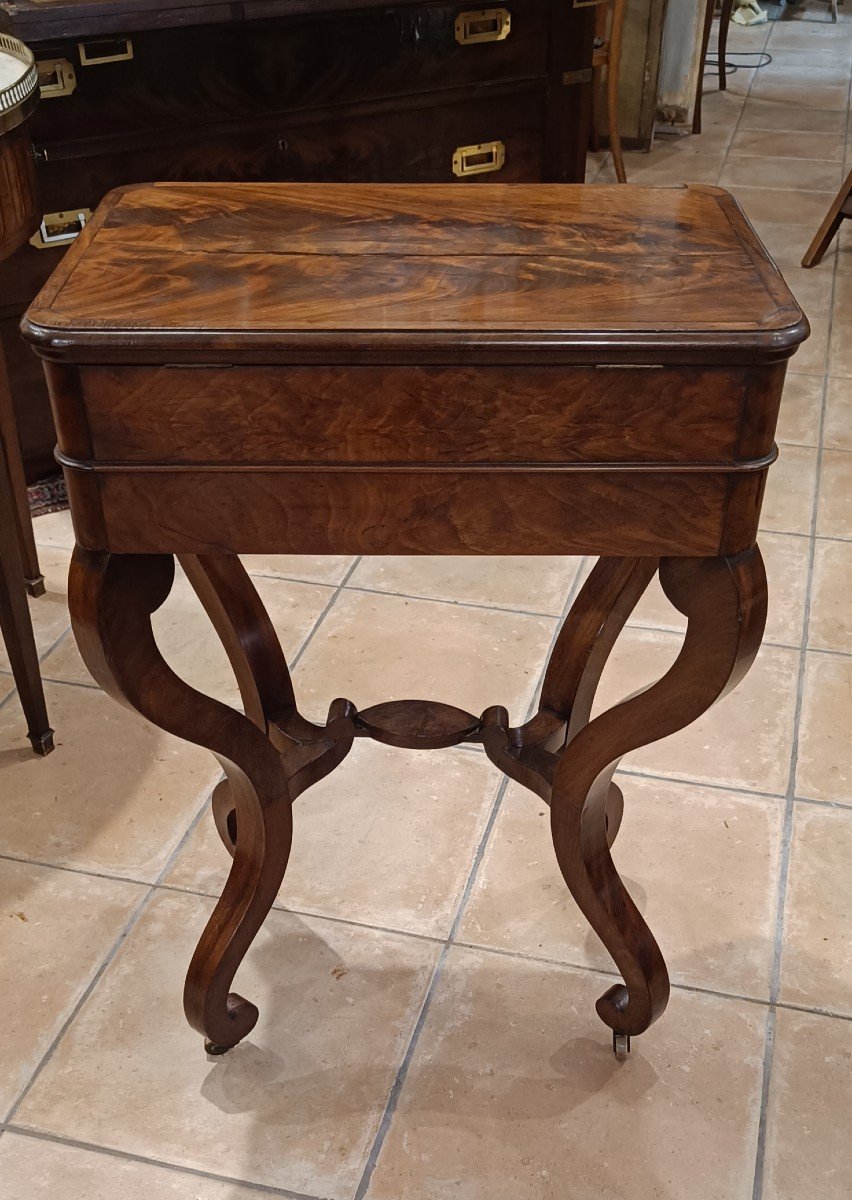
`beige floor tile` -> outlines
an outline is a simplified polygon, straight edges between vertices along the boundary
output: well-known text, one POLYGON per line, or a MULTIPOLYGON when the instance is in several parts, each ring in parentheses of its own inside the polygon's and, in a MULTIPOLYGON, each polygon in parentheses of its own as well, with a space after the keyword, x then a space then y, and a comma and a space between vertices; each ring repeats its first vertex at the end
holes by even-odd
POLYGON ((0 672, 0 704, 9 697, 14 689, 14 680, 11 674, 0 672))
POLYGON ((296 674, 297 692, 304 710, 311 718, 324 719, 330 701, 339 695, 350 699, 361 708, 390 699, 421 698, 440 700, 478 715, 487 705, 504 704, 514 718, 523 718, 531 701, 546 659, 556 619, 456 606, 438 602, 354 592, 342 592, 299 663, 296 674))
MULTIPOLYGON (((773 158, 835 161, 842 164, 845 148, 844 137, 838 127, 835 132, 818 132, 811 129, 805 132, 784 131, 768 126, 754 128, 751 123, 743 120, 731 143, 730 156, 759 156, 773 158)), ((794 173, 797 177, 811 169, 803 165, 794 173)), ((753 102, 748 100, 745 107, 746 112, 753 102)), ((771 105, 772 110, 780 106, 771 105)))
POLYGON ((852 379, 828 377, 827 385, 825 418, 823 434, 823 444, 829 449, 852 451, 852 379))
MULTIPOLYGON (((839 187, 842 174, 842 161, 805 160, 799 158, 743 156, 729 156, 718 182, 724 187, 741 186, 749 188, 764 187, 775 189, 788 187, 794 179, 801 192, 826 192, 839 187)), ((779 154, 785 147, 779 144, 776 149, 779 154)))
POLYGON ((795 808, 786 903, 783 950, 781 962, 781 999, 785 1002, 852 1014, 852 945, 848 936, 852 923, 852 890, 848 885, 852 875, 852 810, 809 805, 799 803, 795 808))
POLYGON ((772 131, 774 137, 776 131, 787 131, 823 134, 842 135, 845 130, 845 113, 841 110, 824 110, 800 107, 783 99, 771 100, 750 96, 744 106, 740 123, 740 131, 753 130, 772 131))
MULTIPOLYGON (((783 808, 780 802, 687 785, 619 776, 626 802, 625 817, 614 851, 615 863, 662 949, 672 981, 767 999, 772 965, 776 898, 783 808)), ((614 963, 569 894, 555 860, 546 805, 514 784, 506 793, 462 925, 460 940, 612 971, 614 963)))
MULTIPOLYGON (((457 750, 426 754, 395 749, 360 740, 340 767, 301 797, 295 809, 295 831, 292 853, 278 903, 285 907, 435 936, 447 937, 501 776, 483 755, 457 750)), ((232 862, 218 839, 211 817, 203 819, 165 881, 170 885, 219 895, 232 862)))
POLYGON ((212 903, 205 898, 164 891, 148 907, 28 1095, 16 1118, 17 1125, 255 1183, 342 1199, 354 1192, 439 951, 435 943, 272 911, 236 978, 235 989, 258 1003, 261 1015, 253 1033, 240 1046, 211 1064, 180 1010, 183 975, 212 903))
MULTIPOLYGON (((751 223, 776 263, 785 275, 801 270, 801 260, 813 237, 814 229, 813 223, 801 224, 792 219, 786 221, 779 219, 781 214, 776 213, 773 218, 767 220, 750 217, 751 223)), ((819 266, 809 269, 812 274, 823 276, 833 280, 836 246, 832 244, 819 266)), ((799 359, 800 349, 792 365, 796 372, 800 372, 799 359)))
POLYGON ((852 605, 849 598, 852 593, 852 542, 816 540, 809 624, 809 647, 852 653, 852 605))
MULTIPOLYGON (((200 691, 232 704, 239 704, 239 691, 225 651, 186 577, 178 570, 173 590, 164 606, 153 615, 152 625, 163 655, 180 677, 200 691)), ((334 593, 331 587, 256 577, 255 586, 277 630, 285 655, 292 659, 334 593)), ((73 636, 69 636, 42 663, 42 673, 45 678, 84 683, 93 682, 80 656, 73 636)))
MULTIPOLYGON (((794 362, 796 372, 823 375, 827 368, 830 326, 828 311, 816 311, 812 309, 806 313, 810 326, 810 336, 796 352, 794 362)), ((802 247, 802 254, 809 243, 809 237, 802 247)))
POLYGON ((849 1153, 848 1119, 852 1100, 852 1053, 849 1046, 849 1023, 805 1013, 778 1010, 767 1124, 764 1200, 847 1200, 852 1191, 852 1157, 849 1153))
POLYGON ((829 374, 833 376, 852 377, 852 321, 839 319, 834 322, 831 333, 829 360, 829 374))
POLYGON ((817 514, 817 534, 823 537, 852 538, 852 452, 825 450, 822 455, 821 481, 817 514))
POLYGON ((805 534, 810 533, 813 513, 817 460, 817 451, 813 448, 785 445, 780 448, 779 456, 769 472, 760 521, 761 529, 769 531, 805 534))
MULTIPOLYGON (((69 626, 70 621, 67 604, 67 577, 70 555, 66 549, 49 547, 40 549, 39 556, 40 566, 45 578, 46 593, 38 598, 28 598, 36 644, 39 655, 44 654, 56 641, 69 626)), ((0 638, 0 669, 8 670, 10 665, 5 646, 0 638)))
MULTIPOLYGON (((764 641, 798 646, 802 640, 807 575, 808 543, 805 538, 792 535, 762 533, 759 542, 766 568, 769 588, 768 616, 764 641)), ((637 606, 630 625, 681 631, 686 627, 686 618, 668 601, 656 576, 637 606)))
POLYGON ((852 804, 852 749, 850 745, 849 731, 852 726, 852 659, 840 656, 811 653, 807 655, 797 768, 796 793, 802 797, 852 804))
MULTIPOLYGON (((781 794, 787 789, 798 664, 798 651, 765 645, 748 674, 736 689, 685 730, 628 755, 623 765, 654 774, 781 794)), ((603 675, 595 712, 610 706, 662 676, 674 659, 683 640, 679 635, 626 629, 603 675)))
MULTIPOLYGON (((785 266, 782 271, 788 286, 802 309, 810 320, 826 317, 831 309, 834 283, 833 276, 833 262, 827 259, 816 268, 803 268, 799 266, 785 266)), ((792 364, 798 371, 798 358, 792 364)), ((797 254, 796 263, 801 257, 797 254)))
POLYGON ((33 524, 35 540, 38 546, 52 546, 73 549, 75 540, 70 512, 66 510, 43 515, 34 519, 33 524))
POLYGON ((819 224, 836 194, 830 190, 822 192, 790 187, 768 187, 737 185, 729 187, 740 202, 750 220, 772 222, 795 217, 796 224, 819 224))
MULTIPOLYGON (((698 153, 696 147, 688 151, 676 146, 658 146, 649 154, 634 152, 625 154, 625 168, 629 182, 663 186, 678 186, 685 183, 716 183, 724 163, 725 155, 724 145, 698 153)), ((614 168, 610 162, 604 166, 596 179, 596 183, 615 182, 614 168)))
POLYGON ((457 1200, 487 1196, 491 1200, 648 1200, 652 1197, 688 1197, 695 1200, 750 1200, 760 1095, 764 1013, 757 1005, 677 992, 661 1022, 635 1042, 629 1062, 617 1063, 592 1005, 608 980, 560 967, 498 956, 480 951, 454 950, 439 984, 369 1190, 369 1200, 457 1200))
POLYGON ((805 108, 814 108, 825 110, 844 111, 847 105, 848 93, 848 84, 827 82, 809 84, 805 78, 794 83, 761 72, 752 85, 751 96, 758 99, 780 101, 805 108))
POLYGON ((560 615, 583 560, 570 557, 508 557, 375 556, 363 559, 351 577, 348 586, 433 598, 560 615))
POLYGON ((221 772, 214 758, 206 751, 164 734, 96 689, 47 684, 45 690, 48 712, 56 734, 56 749, 47 759, 33 755, 24 735, 24 722, 17 699, 9 700, 0 711, 0 761, 2 765, 3 802, 0 806, 0 853, 154 881, 221 772))
POLYGON ((823 390, 823 380, 820 376, 788 373, 785 381, 776 433, 777 442, 811 446, 818 446, 823 390))
MULTIPOLYGON (((849 321, 852 310, 852 266, 848 252, 844 251, 838 258, 838 267, 836 278, 834 300, 834 310, 838 321, 849 321)), ((841 239, 839 234, 832 245, 837 244, 841 239)), ((811 270, 820 270, 819 266, 811 270)))
MULTIPOLYGON (((51 1043, 120 934, 135 907, 147 893, 143 886, 7 860, 0 860, 0 989, 3 995, 3 1032, 0 1041, 0 1114, 5 1115, 31 1077, 51 1043)), ((0 1181, 0 1194, 7 1195, 0 1181)))
POLYGON ((313 556, 307 555, 241 555, 242 561, 249 573, 264 576, 269 576, 335 585, 339 585, 356 559, 352 556, 326 555, 313 556))
POLYGON ((268 1200, 269 1192, 211 1179, 152 1164, 119 1158, 112 1155, 8 1132, 0 1140, 0 1177, 3 1181, 3 1200, 268 1200))

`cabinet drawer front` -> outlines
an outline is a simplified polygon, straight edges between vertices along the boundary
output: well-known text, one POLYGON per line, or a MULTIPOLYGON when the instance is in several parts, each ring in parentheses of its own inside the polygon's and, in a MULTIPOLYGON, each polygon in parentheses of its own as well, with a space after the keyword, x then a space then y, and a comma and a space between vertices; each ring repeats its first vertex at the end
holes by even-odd
POLYGON ((383 109, 357 117, 342 111, 332 119, 308 122, 282 118, 257 129, 167 137, 83 157, 52 154, 39 170, 42 202, 46 211, 70 209, 81 204, 93 209, 109 189, 126 184, 157 181, 456 182, 453 159, 458 148, 498 140, 503 144, 505 160, 499 171, 458 180, 462 185, 479 180, 499 182, 539 182, 542 174, 544 93, 526 92, 466 103, 383 109))
POLYGON ((95 459, 106 462, 352 464, 399 463, 472 464, 485 463, 680 462, 725 463, 735 461, 746 382, 745 369, 611 369, 546 367, 513 371, 498 368, 422 367, 303 367, 195 368, 89 367, 81 370, 95 459))
MULTIPOLYGON (((455 33, 460 13, 481 11, 482 4, 386 8, 339 14, 133 33, 131 57, 86 67, 80 60, 89 43, 65 41, 40 45, 36 54, 43 63, 65 59, 74 73, 76 88, 70 95, 48 97, 38 110, 34 136, 38 142, 74 140, 133 131, 240 119, 269 113, 419 93, 486 82, 503 82, 544 76, 547 69, 548 0, 522 0, 515 6, 508 2, 503 7, 510 17, 508 34, 499 40, 461 44, 455 33)), ((471 29, 488 29, 488 20, 471 29)))

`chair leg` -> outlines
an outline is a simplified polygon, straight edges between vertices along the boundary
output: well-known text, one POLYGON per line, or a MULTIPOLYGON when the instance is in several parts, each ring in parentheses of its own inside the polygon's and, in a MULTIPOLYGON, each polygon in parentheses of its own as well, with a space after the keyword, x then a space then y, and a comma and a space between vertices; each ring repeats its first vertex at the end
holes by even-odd
POLYGON ((600 101, 602 82, 602 68, 592 68, 591 95, 590 136, 589 140, 591 150, 596 152, 600 150, 600 101))
POLYGON ((37 596, 44 594, 45 588, 38 561, 17 428, 2 343, 0 341, 0 470, 5 470, 11 493, 11 516, 18 540, 25 586, 30 595, 37 596))
POLYGON ((802 266, 808 268, 818 265, 823 257, 844 219, 852 215, 852 211, 846 211, 850 206, 850 197, 852 197, 852 171, 850 171, 806 252, 802 260, 802 266))
POLYGON ((703 80, 715 6, 715 0, 707 0, 704 25, 702 36, 702 43, 695 102, 692 133, 696 135, 701 133, 702 123, 703 80))
POLYGON ((27 725, 27 735, 36 753, 47 755, 54 747, 52 730, 49 725, 34 636, 24 588, 21 558, 13 514, 11 490, 2 459, 0 461, 0 628, 6 647, 27 725))
POLYGON ((722 0, 721 6, 718 48, 719 91, 727 90, 727 63, 726 59, 727 41, 733 6, 733 0, 722 0))
POLYGON ((608 133, 616 177, 619 183, 627 183, 618 124, 618 101, 620 74, 620 64, 623 40, 623 32, 626 9, 626 0, 615 0, 610 33, 607 73, 607 111, 608 133))

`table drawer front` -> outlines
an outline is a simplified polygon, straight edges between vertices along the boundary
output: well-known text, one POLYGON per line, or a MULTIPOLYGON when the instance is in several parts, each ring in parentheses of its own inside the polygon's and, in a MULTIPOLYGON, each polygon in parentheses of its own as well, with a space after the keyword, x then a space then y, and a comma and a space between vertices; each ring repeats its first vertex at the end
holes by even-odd
POLYGON ((95 457, 101 461, 188 463, 425 463, 734 462, 748 372, 742 368, 708 368, 703 370, 560 368, 519 369, 440 367, 303 367, 197 368, 90 367, 80 369, 95 457))
MULTIPOLYGON (((268 113, 371 100, 484 83, 543 77, 547 72, 548 0, 523 0, 487 11, 509 14, 508 34, 499 39, 462 44, 456 38, 456 21, 461 13, 482 10, 483 5, 441 5, 374 9, 355 12, 134 33, 130 38, 130 56, 109 61, 111 44, 99 49, 96 39, 42 44, 36 51, 48 74, 57 72, 46 64, 66 61, 74 75, 74 90, 64 95, 47 95, 37 114, 34 136, 37 142, 76 140, 183 125, 196 128, 210 122, 242 119, 268 113), (92 65, 82 64, 80 46, 105 59, 92 65)), ((496 35, 506 32, 506 19, 495 15, 475 27, 496 35)))
MULTIPOLYGON (((123 553, 208 552, 338 554, 495 554, 714 555, 720 553, 730 476, 723 472, 536 470, 423 471, 210 469, 85 471, 72 468, 66 471, 78 540, 83 547, 123 553)), ((750 545, 754 530, 739 527, 741 543, 721 550, 732 554, 750 545)), ((749 475, 754 487, 761 486, 763 472, 749 475)))

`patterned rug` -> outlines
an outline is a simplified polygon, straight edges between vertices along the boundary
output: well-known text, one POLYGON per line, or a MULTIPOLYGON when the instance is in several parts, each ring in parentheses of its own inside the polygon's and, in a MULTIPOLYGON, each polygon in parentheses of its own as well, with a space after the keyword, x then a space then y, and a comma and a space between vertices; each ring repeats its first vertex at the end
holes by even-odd
POLYGON ((68 508, 68 500, 64 480, 60 474, 27 487, 30 511, 33 518, 55 512, 61 511, 68 508))

